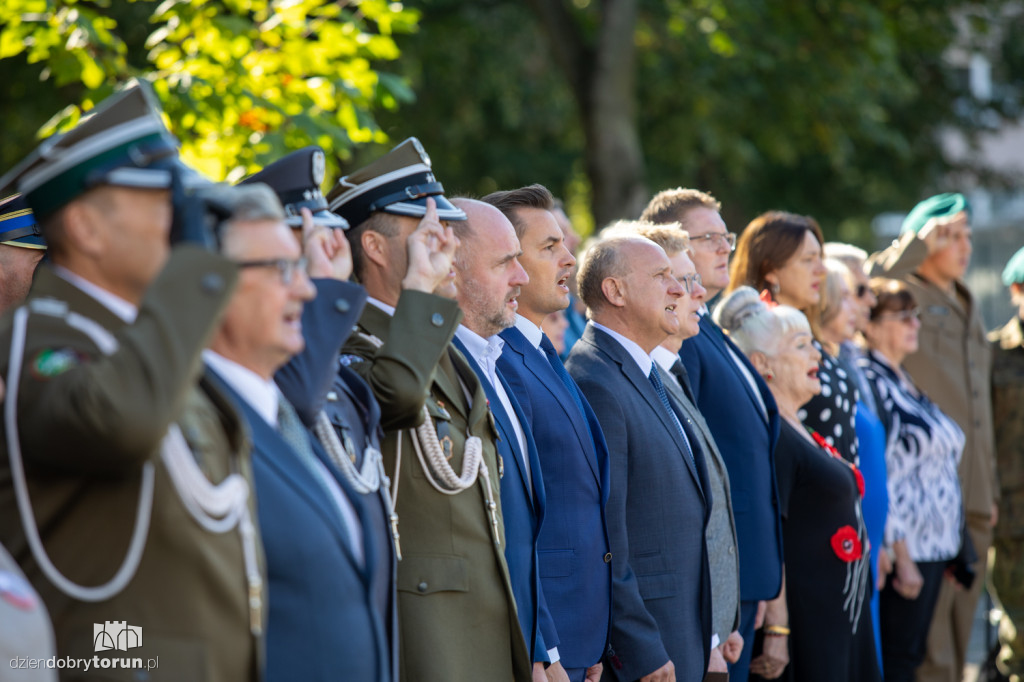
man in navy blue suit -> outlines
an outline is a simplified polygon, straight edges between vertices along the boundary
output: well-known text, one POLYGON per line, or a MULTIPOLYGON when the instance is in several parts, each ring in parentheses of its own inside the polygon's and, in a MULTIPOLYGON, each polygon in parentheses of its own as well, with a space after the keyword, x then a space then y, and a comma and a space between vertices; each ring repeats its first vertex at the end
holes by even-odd
POLYGON ((598 682, 602 673, 601 659, 607 647, 611 604, 611 559, 604 514, 609 489, 607 449, 596 417, 539 326, 546 315, 566 308, 569 303, 568 281, 576 263, 553 212, 552 194, 541 185, 533 186, 490 194, 483 200, 501 209, 516 230, 522 250, 519 260, 531 280, 521 287, 515 326, 500 333, 506 345, 498 363, 499 370, 521 405, 536 444, 543 475, 546 500, 545 520, 538 542, 540 572, 545 598, 558 633, 558 648, 551 655, 556 667, 563 667, 571 682, 598 682))
POLYGON ((611 488, 606 514, 613 557, 613 601, 610 666, 610 680, 648 682, 701 681, 707 669, 712 639, 709 567, 705 533, 713 500, 703 453, 692 421, 669 398, 651 352, 681 325, 676 310, 686 291, 673 276, 671 262, 661 247, 642 236, 616 236, 599 239, 583 256, 578 275, 579 292, 590 312, 590 320, 582 338, 571 351, 566 367, 594 409, 606 438, 611 466, 611 488))
MULTIPOLYGON (((302 324, 304 303, 321 307, 322 320, 344 331, 334 296, 311 302, 316 291, 308 276, 299 243, 285 224, 280 202, 267 186, 255 185, 225 191, 222 197, 234 212, 223 233, 222 252, 241 267, 240 281, 204 359, 214 378, 222 382, 249 425, 259 519, 267 565, 269 605, 266 628, 266 680, 334 680, 341 673, 346 679, 373 682, 390 679, 393 674, 385 619, 372 598, 380 581, 388 582, 391 566, 378 566, 376 544, 383 541, 366 520, 364 505, 324 450, 310 436, 296 412, 274 382, 274 374, 305 347, 302 324)), ((333 270, 329 259, 316 259, 333 270)))
MULTIPOLYGON (((740 560, 741 635, 746 643, 739 661, 730 666, 730 679, 747 680, 759 603, 776 597, 781 586, 782 570, 782 543, 774 469, 774 449, 779 427, 777 409, 769 389, 742 352, 730 342, 704 309, 699 334, 684 341, 679 354, 685 367, 696 403, 715 438, 729 474, 740 560)), ((693 254, 692 259, 710 300, 729 285, 729 256, 735 245, 735 235, 728 232, 719 212, 721 204, 708 194, 693 189, 673 189, 661 192, 652 199, 642 216, 642 220, 660 224, 678 222, 689 235, 693 254)))
POLYGON ((512 324, 515 318, 520 287, 529 280, 518 260, 521 250, 512 225, 496 208, 479 201, 455 198, 452 203, 465 212, 468 220, 454 227, 460 245, 455 260, 457 300, 464 315, 463 323, 457 330, 454 342, 481 380, 499 435, 496 445, 499 457, 500 490, 506 540, 505 553, 521 628, 530 650, 534 680, 545 680, 545 666, 550 663, 549 650, 557 646, 557 635, 544 601, 537 561, 537 538, 544 516, 544 486, 536 449, 520 406, 496 367, 505 342, 497 334, 512 324))

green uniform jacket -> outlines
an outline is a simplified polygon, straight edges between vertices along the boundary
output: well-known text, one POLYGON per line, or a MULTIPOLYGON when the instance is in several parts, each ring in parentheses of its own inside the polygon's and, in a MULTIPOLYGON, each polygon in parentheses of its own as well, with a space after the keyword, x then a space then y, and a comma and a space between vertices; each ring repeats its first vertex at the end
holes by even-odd
POLYGON ((1024 539, 1024 333, 1020 317, 1014 317, 1003 327, 992 332, 989 336, 994 353, 992 376, 992 395, 996 451, 1002 494, 999 522, 995 529, 996 536, 1012 538, 1019 542, 1024 539))
POLYGON ((906 283, 920 310, 919 349, 904 360, 903 365, 923 392, 960 426, 967 438, 959 469, 964 508, 967 514, 989 517, 999 494, 995 465, 990 387, 991 354, 982 318, 971 294, 961 282, 954 283, 958 294, 952 297, 915 273, 927 255, 927 245, 913 233, 907 233, 885 250, 872 256, 869 276, 899 279, 906 283))
POLYGON ((464 358, 450 343, 462 316, 455 302, 432 295, 405 290, 392 319, 376 306, 368 305, 343 351, 346 361, 369 382, 381 406, 385 439, 382 448, 388 473, 397 486, 401 558, 397 578, 400 637, 400 679, 404 682, 530 682, 531 672, 528 650, 520 628, 504 555, 504 531, 500 511, 500 467, 494 446, 496 433, 483 388, 464 358), (420 423, 424 403, 441 438, 448 437, 452 441, 450 464, 460 474, 466 435, 481 437, 497 510, 500 547, 494 541, 484 492, 479 482, 457 495, 445 495, 432 488, 416 455, 409 430, 420 423), (395 477, 396 447, 401 443, 401 470, 395 477), (473 397, 470 409, 459 378, 473 397))
MULTIPOLYGON (((81 602, 64 595, 41 572, 26 543, 14 494, 5 434, 0 445, 0 538, 39 592, 54 622, 58 656, 159 658, 157 668, 149 670, 147 680, 228 682, 260 679, 261 648, 252 634, 241 538, 236 529, 218 535, 203 530, 184 507, 159 456, 159 445, 170 424, 178 420, 205 474, 216 483, 235 470, 252 482, 248 446, 239 418, 220 395, 199 388, 202 350, 206 345, 233 290, 237 267, 218 256, 187 246, 177 248, 145 296, 134 324, 127 325, 100 303, 43 266, 38 271, 29 299, 55 299, 114 333, 120 348, 109 357, 63 319, 36 314, 30 315, 18 399, 18 422, 32 505, 46 550, 59 571, 83 587, 107 583, 124 559, 135 522, 143 463, 157 461, 152 516, 146 545, 137 572, 122 592, 103 602, 81 602), (94 625, 122 621, 142 629, 142 647, 95 653, 94 625), (187 423, 195 405, 215 405, 215 421, 187 423), (234 451, 209 447, 226 433, 234 451)), ((83 674, 81 668, 62 672, 62 679, 142 680, 134 670, 102 669, 83 674)), ((10 315, 0 321, 0 364, 6 377, 12 334, 10 315)), ((255 499, 250 495, 250 511, 255 521, 255 499)))

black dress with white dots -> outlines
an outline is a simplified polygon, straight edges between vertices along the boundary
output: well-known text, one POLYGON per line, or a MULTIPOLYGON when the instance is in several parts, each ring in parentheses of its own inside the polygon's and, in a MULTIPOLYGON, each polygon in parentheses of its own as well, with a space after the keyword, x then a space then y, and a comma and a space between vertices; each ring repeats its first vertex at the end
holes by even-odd
POLYGON ((818 374, 821 384, 821 392, 800 408, 797 415, 803 423, 823 436, 829 444, 834 446, 847 461, 859 465, 857 436, 855 428, 856 406, 859 396, 852 370, 847 369, 846 364, 837 357, 829 355, 815 340, 815 345, 822 356, 818 374))

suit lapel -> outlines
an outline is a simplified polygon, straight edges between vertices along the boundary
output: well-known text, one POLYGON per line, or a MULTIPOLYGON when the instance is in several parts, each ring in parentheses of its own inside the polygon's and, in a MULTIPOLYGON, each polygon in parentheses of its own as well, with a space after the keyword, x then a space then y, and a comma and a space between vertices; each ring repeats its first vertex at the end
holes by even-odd
MULTIPOLYGON (((517 436, 511 421, 499 399, 495 390, 483 376, 483 370, 458 338, 454 338, 453 343, 463 355, 467 364, 474 372, 483 388, 502 439, 511 452, 512 464, 518 472, 524 490, 530 490, 529 480, 524 469, 524 460, 517 436)), ((533 495, 528 495, 531 507, 535 506, 533 495)))
POLYGON ((587 422, 587 415, 579 413, 571 407, 575 403, 540 350, 532 346, 526 338, 518 329, 512 328, 502 333, 508 348, 521 357, 524 365, 542 387, 550 393, 567 417, 584 449, 587 462, 596 480, 600 483, 600 472, 592 436, 587 422))
MULTIPOLYGON (((767 410, 767 400, 754 394, 754 389, 736 366, 730 350, 743 362, 747 362, 744 354, 709 317, 709 313, 700 318, 701 335, 706 335, 710 344, 722 356, 722 361, 728 364, 732 371, 737 372, 740 383, 756 406, 763 402, 767 410)), ((756 410, 763 421, 767 424, 767 417, 758 406, 756 410)), ((757 371, 748 362, 747 369, 755 376, 757 371)))
POLYGON ((634 386, 671 436, 684 463, 694 480, 699 491, 703 491, 704 485, 698 472, 695 468, 695 464, 685 450, 685 446, 679 442, 679 436, 676 426, 648 378, 644 375, 636 362, 619 342, 604 332, 588 325, 585 335, 589 333, 595 345, 606 354, 618 363, 624 375, 634 386))
POLYGON ((343 524, 335 502, 327 497, 320 484, 312 478, 315 474, 308 469, 275 429, 250 407, 248 403, 211 369, 207 372, 218 382, 225 394, 230 397, 246 420, 251 430, 253 442, 253 458, 261 461, 316 512, 334 532, 347 557, 359 569, 359 564, 352 550, 352 539, 343 524))

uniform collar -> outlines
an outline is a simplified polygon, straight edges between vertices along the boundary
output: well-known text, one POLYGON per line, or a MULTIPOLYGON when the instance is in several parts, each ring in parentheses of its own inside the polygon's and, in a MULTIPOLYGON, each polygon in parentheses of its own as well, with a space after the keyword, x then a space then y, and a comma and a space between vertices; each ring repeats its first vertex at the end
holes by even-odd
POLYGON ((59 265, 54 265, 54 272, 60 277, 97 301, 120 319, 129 324, 134 322, 138 314, 137 306, 87 280, 79 275, 59 265))

